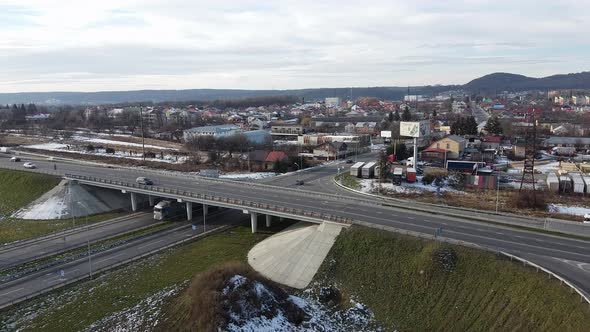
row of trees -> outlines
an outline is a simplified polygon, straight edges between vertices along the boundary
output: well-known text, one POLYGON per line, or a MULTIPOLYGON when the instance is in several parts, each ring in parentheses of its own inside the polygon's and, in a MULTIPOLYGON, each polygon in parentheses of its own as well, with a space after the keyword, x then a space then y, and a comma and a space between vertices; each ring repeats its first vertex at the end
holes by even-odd
POLYGON ((232 136, 216 138, 212 136, 192 136, 187 139, 184 144, 189 151, 210 151, 219 152, 223 151, 227 152, 231 155, 235 152, 246 152, 250 150, 268 148, 272 147, 272 143, 270 140, 262 143, 251 143, 246 136, 242 134, 237 134, 232 136))

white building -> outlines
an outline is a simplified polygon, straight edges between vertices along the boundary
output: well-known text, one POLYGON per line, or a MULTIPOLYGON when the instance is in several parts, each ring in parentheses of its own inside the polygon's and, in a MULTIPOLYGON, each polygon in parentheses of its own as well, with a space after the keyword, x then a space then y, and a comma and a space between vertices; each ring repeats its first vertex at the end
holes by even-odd
POLYGON ((205 126, 201 127, 197 127, 186 130, 183 133, 184 140, 187 141, 194 137, 201 136, 212 136, 216 138, 231 136, 241 132, 241 130, 239 126, 229 124, 227 125, 205 126))
POLYGON ((330 108, 333 107, 339 107, 340 103, 340 98, 336 97, 328 97, 326 98, 325 99, 325 106, 330 108))

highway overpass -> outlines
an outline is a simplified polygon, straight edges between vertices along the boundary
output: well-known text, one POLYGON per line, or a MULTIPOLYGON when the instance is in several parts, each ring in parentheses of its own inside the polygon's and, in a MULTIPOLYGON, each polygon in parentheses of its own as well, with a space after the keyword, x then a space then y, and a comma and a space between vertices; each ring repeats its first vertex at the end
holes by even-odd
MULTIPOLYGON (((453 210, 449 207, 430 207, 430 211, 418 211, 410 208, 420 204, 407 201, 397 206, 388 206, 378 200, 342 191, 330 185, 337 168, 346 164, 336 164, 302 173, 308 178, 316 177, 298 188, 281 185, 273 186, 273 182, 295 183, 295 176, 285 176, 270 180, 266 184, 206 179, 184 174, 122 168, 111 168, 97 165, 56 161, 57 170, 53 170, 54 161, 36 161, 40 171, 50 172, 86 183, 142 194, 180 199, 189 202, 214 205, 260 214, 289 217, 318 223, 326 218, 340 218, 331 221, 347 223, 365 223, 392 227, 404 231, 431 234, 442 227, 445 238, 472 243, 492 250, 503 251, 522 257, 547 268, 566 278, 586 293, 590 293, 590 241, 518 229, 493 223, 478 222, 467 217, 446 215, 440 211, 453 210), (134 186, 133 182, 137 176, 149 176, 155 185, 146 187, 134 186)), ((11 166, 9 162, 0 157, 0 166, 11 166)), ((492 221, 496 216, 489 214, 492 221)))

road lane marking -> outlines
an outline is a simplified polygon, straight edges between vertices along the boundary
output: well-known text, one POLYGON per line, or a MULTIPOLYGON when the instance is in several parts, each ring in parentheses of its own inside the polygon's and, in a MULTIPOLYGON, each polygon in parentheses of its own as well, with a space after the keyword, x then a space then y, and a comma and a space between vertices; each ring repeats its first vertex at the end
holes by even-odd
POLYGON ((96 264, 112 259, 117 257, 123 255, 123 253, 120 253, 120 254, 100 260, 96 261, 95 264, 96 264))
POLYGON ((151 245, 154 244, 164 241, 162 240, 164 239, 156 241, 155 242, 151 242, 142 246, 138 247, 138 249, 142 249, 143 248, 151 245))
POLYGON ((17 292, 24 289, 25 288, 21 288, 17 289, 1 294, 0 295, 1 296, 5 296, 12 293, 17 292))

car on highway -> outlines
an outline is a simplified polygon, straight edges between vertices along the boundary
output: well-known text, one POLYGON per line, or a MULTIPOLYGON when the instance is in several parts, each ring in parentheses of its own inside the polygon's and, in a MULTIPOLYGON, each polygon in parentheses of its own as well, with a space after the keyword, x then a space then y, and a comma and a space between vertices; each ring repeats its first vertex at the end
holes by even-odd
POLYGON ((11 157, 10 160, 12 162, 19 162, 22 160, 18 157, 14 156, 15 157, 11 157))
POLYGON ((352 159, 348 159, 347 158, 346 163, 349 164, 353 163, 353 160, 352 159))
POLYGON ((34 164, 35 163, 30 162, 27 162, 23 164, 23 167, 29 169, 34 169, 38 167, 34 164))
POLYGON ((136 183, 144 185, 153 185, 153 181, 150 179, 146 177, 140 177, 136 178, 136 183))
POLYGON ((297 180, 296 183, 296 185, 304 185, 304 181, 302 180, 297 180))
POLYGON ((590 224, 590 214, 585 214, 584 217, 583 223, 588 224, 590 224))

